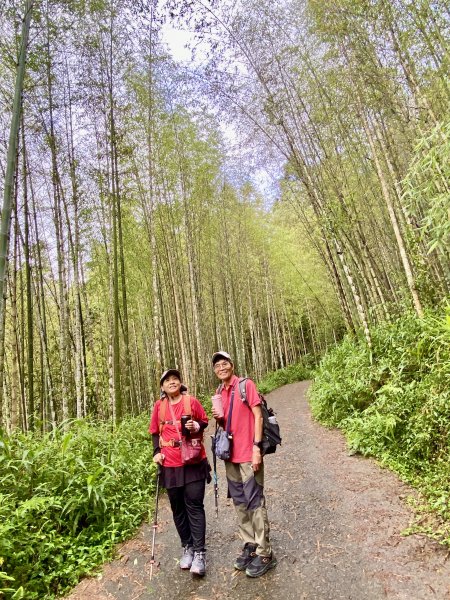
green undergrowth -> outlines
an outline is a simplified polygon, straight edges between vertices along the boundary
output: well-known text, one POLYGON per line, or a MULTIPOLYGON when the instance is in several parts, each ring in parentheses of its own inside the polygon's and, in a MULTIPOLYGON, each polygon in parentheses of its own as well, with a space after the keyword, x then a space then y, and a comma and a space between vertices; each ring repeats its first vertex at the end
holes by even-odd
POLYGON ((450 309, 434 312, 421 319, 409 314, 394 323, 381 326, 372 330, 372 352, 364 339, 355 340, 349 337, 324 357, 315 373, 315 381, 309 393, 313 416, 325 425, 342 428, 347 438, 350 451, 377 458, 382 464, 396 471, 403 479, 416 487, 425 498, 427 510, 431 509, 439 518, 442 524, 441 532, 434 531, 446 545, 450 545, 448 526, 450 517, 450 309))
MULTIPOLYGON (((89 573, 113 556, 115 545, 133 535, 153 504, 155 478, 155 466, 152 461, 152 444, 147 432, 149 416, 144 415, 134 418, 127 418, 113 430, 111 423, 76 421, 45 435, 16 432, 9 437, 0 430, 0 598, 14 599, 41 600, 59 597, 73 587, 82 576, 89 573)), ((310 377, 311 368, 306 359, 304 363, 293 365, 269 374, 259 384, 260 391, 266 393, 282 385, 310 377)), ((211 393, 199 397, 209 414, 211 410, 211 393)))
POLYGON ((209 418, 211 419, 212 403, 212 394, 210 390, 207 391, 209 392, 202 392, 198 394, 198 399, 202 405, 209 418))
POLYGON ((73 422, 68 433, 62 428, 44 436, 16 433, 9 437, 0 435, 0 591, 5 598, 48 599, 56 597, 74 585, 80 577, 111 557, 115 544, 131 536, 148 512, 155 479, 151 444, 147 435, 148 415, 135 418, 127 418, 113 431, 110 423, 73 422))
POLYGON ((301 362, 291 365, 285 367, 269 373, 261 380, 257 384, 259 390, 262 394, 266 394, 284 385, 295 382, 310 379, 312 374, 313 364, 311 357, 305 357, 301 362))

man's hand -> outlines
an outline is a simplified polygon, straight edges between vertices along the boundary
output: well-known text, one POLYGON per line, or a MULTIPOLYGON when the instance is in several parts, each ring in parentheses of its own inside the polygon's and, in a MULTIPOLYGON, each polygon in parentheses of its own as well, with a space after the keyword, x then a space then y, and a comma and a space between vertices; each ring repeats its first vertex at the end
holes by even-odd
POLYGON ((218 412, 216 408, 212 407, 212 415, 216 420, 220 422, 224 420, 222 415, 218 412))
POLYGON ((252 459, 252 467, 254 472, 256 472, 260 470, 262 463, 262 459, 261 450, 258 446, 253 446, 252 459))

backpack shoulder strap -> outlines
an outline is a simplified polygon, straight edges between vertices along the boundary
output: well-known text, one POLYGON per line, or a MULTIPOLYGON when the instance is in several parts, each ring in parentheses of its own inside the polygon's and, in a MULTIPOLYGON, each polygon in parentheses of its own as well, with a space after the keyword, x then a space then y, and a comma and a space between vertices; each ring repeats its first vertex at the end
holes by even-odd
POLYGON ((191 398, 189 395, 185 394, 183 396, 183 404, 184 414, 191 414, 192 417, 191 408, 191 398))
POLYGON ((216 394, 221 394, 222 390, 223 390, 224 384, 222 383, 217 387, 216 392, 216 394))
POLYGON ((160 435, 162 434, 162 430, 165 422, 165 418, 168 399, 165 395, 164 397, 160 399, 159 414, 159 431, 160 435))
POLYGON ((248 379, 249 378, 240 378, 239 381, 239 390, 242 402, 247 403, 246 388, 246 383, 248 379))
MULTIPOLYGON (((168 400, 166 396, 160 400, 159 415, 159 432, 161 436, 162 430, 165 423, 165 418, 168 404, 168 400)), ((191 397, 188 395, 183 395, 183 406, 185 414, 191 414, 191 397)))
MULTIPOLYGON (((246 382, 247 382, 249 378, 240 378, 239 381, 239 390, 242 401, 243 402, 248 404, 247 400, 246 391, 246 382)), ((263 395, 257 390, 257 393, 261 401, 261 406, 266 406, 266 401, 263 395)))

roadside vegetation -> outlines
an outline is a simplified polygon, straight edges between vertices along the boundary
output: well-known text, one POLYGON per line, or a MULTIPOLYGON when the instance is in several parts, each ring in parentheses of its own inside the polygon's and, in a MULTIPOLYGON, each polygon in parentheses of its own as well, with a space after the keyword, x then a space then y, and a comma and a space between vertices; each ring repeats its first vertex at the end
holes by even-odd
MULTIPOLYGON (((145 413, 138 417, 124 419, 116 429, 111 423, 83 420, 63 424, 53 432, 43 436, 39 433, 23 433, 18 430, 10 436, 0 436, 0 558, 0 597, 36 599, 48 599, 57 597, 75 585, 79 579, 112 557, 117 543, 132 536, 152 507, 155 479, 150 438, 146 433, 149 415, 145 413)), ((310 362, 306 361, 269 373, 258 385, 261 392, 267 393, 285 384, 308 378, 311 372, 310 362)), ((201 394, 202 403, 210 414, 210 394, 201 394)))
POLYGON ((371 351, 365 340, 348 337, 323 358, 315 374, 315 381, 310 393, 313 415, 323 424, 342 429, 347 438, 350 451, 377 458, 383 464, 396 472, 420 491, 425 499, 427 510, 431 509, 442 521, 442 526, 421 529, 450 545, 450 364, 450 306, 445 309, 428 312, 422 320, 409 313, 396 322, 379 326, 371 330, 372 346, 371 351))
POLYGON ((284 385, 295 382, 310 379, 312 375, 313 367, 313 361, 312 357, 304 357, 301 362, 291 365, 290 365, 267 374, 262 380, 258 382, 258 389, 262 394, 266 394, 284 385))
POLYGON ((209 356, 220 347, 235 358, 237 371, 253 377, 264 394, 287 383, 311 377, 309 357, 323 356, 310 397, 317 420, 344 429, 352 451, 374 456, 421 489, 438 516, 449 519, 449 357, 450 313, 436 308, 450 299, 450 221, 449 14, 447 1, 288 0, 229 2, 102 0, 77 2, 0 1, 0 191, 3 200, 0 224, 0 598, 54 598, 111 555, 115 544, 133 533, 146 514, 154 480, 146 414, 159 395, 159 376, 167 367, 179 367, 190 390, 211 410, 209 393, 215 384, 209 356), (193 61, 178 65, 170 56, 163 33, 163 22, 195 33, 193 61))
POLYGON ((47 599, 56 597, 73 586, 79 578, 110 558, 117 543, 132 535, 148 513, 153 494, 154 474, 151 443, 147 434, 148 415, 125 419, 113 430, 110 423, 79 421, 71 423, 70 431, 66 432, 63 426, 46 435, 16 432, 8 437, 1 436, 0 517, 0 587, 6 598, 47 599))

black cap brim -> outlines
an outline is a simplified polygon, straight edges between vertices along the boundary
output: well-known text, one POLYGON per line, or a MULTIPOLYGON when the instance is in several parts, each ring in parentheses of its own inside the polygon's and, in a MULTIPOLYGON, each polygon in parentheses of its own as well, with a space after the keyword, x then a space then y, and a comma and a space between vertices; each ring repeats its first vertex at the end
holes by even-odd
POLYGON ((177 369, 168 369, 161 375, 160 380, 160 385, 162 385, 165 379, 171 375, 175 375, 181 382, 181 375, 179 370, 177 369))

